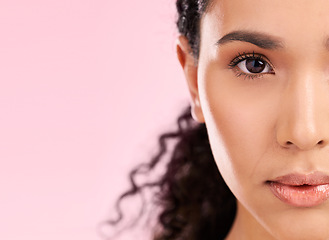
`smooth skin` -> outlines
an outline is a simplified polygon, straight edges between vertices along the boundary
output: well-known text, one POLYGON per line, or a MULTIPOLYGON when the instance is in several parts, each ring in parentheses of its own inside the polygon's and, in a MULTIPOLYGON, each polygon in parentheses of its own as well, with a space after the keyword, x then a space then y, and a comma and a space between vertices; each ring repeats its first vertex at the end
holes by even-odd
POLYGON ((192 56, 186 37, 178 38, 177 55, 185 74, 191 96, 192 114, 194 119, 206 124, 213 154, 220 172, 237 199, 238 208, 236 218, 226 240, 262 239, 297 240, 329 239, 329 201, 313 207, 300 207, 292 206, 281 201, 270 191, 267 182, 279 176, 291 173, 309 174, 318 171, 329 174, 329 1, 323 0, 214 0, 203 17, 201 23, 201 35, 200 54, 197 60, 192 56), (267 65, 263 72, 258 73, 246 72, 246 63, 243 59, 252 56, 261 56, 261 63, 267 65), (218 41, 228 34, 241 30, 245 35, 254 37, 251 42, 246 38, 218 41))

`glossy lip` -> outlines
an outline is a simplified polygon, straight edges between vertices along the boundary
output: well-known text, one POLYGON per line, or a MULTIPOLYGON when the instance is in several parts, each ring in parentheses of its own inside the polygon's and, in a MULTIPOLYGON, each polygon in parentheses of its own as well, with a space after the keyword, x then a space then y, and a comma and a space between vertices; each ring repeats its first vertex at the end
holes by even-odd
POLYGON ((319 172, 315 172, 311 174, 304 174, 294 173, 278 177, 274 179, 266 182, 270 189, 275 196, 283 202, 296 207, 311 207, 319 205, 324 202, 329 198, 329 175, 319 172))

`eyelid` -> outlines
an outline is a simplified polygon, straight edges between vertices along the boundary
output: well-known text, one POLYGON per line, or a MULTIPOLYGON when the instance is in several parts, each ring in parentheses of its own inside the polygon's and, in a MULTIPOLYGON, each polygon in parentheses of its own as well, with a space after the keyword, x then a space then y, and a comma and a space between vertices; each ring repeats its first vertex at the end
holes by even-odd
POLYGON ((229 67, 232 68, 236 67, 239 63, 245 60, 249 59, 253 59, 263 61, 267 63, 273 70, 275 69, 273 65, 268 58, 263 55, 264 54, 259 54, 254 52, 250 53, 242 52, 244 53, 238 53, 238 55, 229 63, 229 67))

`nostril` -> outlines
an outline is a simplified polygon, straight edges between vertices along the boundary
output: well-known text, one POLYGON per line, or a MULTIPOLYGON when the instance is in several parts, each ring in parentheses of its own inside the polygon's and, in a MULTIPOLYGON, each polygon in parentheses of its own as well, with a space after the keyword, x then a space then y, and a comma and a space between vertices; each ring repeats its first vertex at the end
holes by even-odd
POLYGON ((306 142, 300 141, 286 141, 281 143, 281 146, 284 148, 293 148, 291 147, 295 146, 300 149, 305 150, 310 149, 317 146, 322 148, 328 144, 329 144, 329 140, 328 142, 325 140, 320 140, 318 141, 304 141, 306 142))

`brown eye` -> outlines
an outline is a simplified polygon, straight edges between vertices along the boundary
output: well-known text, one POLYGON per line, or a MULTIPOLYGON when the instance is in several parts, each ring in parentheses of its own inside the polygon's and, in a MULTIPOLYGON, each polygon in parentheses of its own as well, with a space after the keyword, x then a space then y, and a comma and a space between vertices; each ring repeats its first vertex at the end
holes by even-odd
POLYGON ((237 66, 241 71, 247 74, 255 74, 266 73, 270 73, 272 70, 271 66, 265 61, 263 60, 251 58, 248 58, 238 63, 237 66))
POLYGON ((248 59, 247 61, 246 59, 245 65, 247 70, 252 73, 261 73, 264 69, 266 65, 265 63, 259 60, 248 59))

